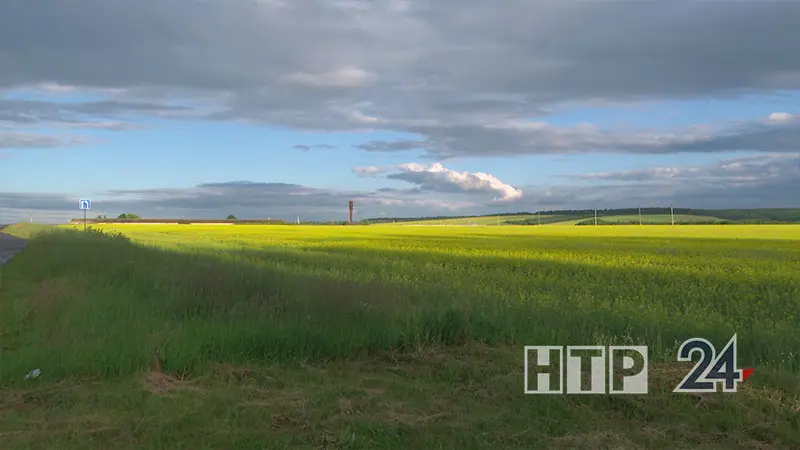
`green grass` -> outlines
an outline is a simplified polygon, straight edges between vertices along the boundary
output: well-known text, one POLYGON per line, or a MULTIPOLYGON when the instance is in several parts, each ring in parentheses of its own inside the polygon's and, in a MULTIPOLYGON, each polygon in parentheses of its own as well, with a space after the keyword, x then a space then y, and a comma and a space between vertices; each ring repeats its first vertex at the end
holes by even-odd
POLYGON ((27 239, 46 231, 53 229, 53 225, 19 223, 8 225, 7 227, 0 231, 1 232, 14 236, 27 239))
MULTIPOLYGON (((674 218, 675 224, 706 224, 721 223, 726 222, 722 219, 709 216, 686 215, 676 214, 673 216, 669 214, 653 214, 649 215, 642 215, 641 220, 641 224, 654 225, 666 225, 671 224, 674 218)), ((639 215, 617 215, 615 216, 599 216, 597 221, 607 224, 638 224, 640 219, 639 215)), ((595 221, 593 217, 573 222, 576 224, 581 222, 591 224, 595 221)))
MULTIPOLYGON (((372 226, 462 226, 471 225, 475 226, 510 225, 534 225, 538 223, 545 225, 575 225, 581 223, 593 223, 595 217, 574 217, 563 215, 548 215, 524 214, 511 216, 490 216, 467 218, 433 219, 405 222, 399 222, 392 224, 380 224, 372 226)), ((725 221, 715 217, 683 214, 674 214, 675 224, 694 224, 721 223, 725 221)), ((597 221, 609 224, 622 224, 639 223, 639 215, 622 215, 604 216, 600 215, 597 221)), ((670 214, 650 214, 642 216, 642 223, 649 225, 666 225, 671 224, 672 218, 670 214)))
POLYGON ((553 215, 522 214, 518 215, 489 216, 437 219, 428 219, 390 223, 378 223, 371 226, 393 226, 397 227, 412 226, 486 226, 509 225, 531 225, 539 223, 543 225, 548 224, 560 223, 565 220, 570 218, 569 216, 553 215))
POLYGON ((376 224, 372 226, 401 226, 440 225, 454 226, 473 225, 489 226, 494 225, 505 225, 507 221, 522 220, 536 218, 536 214, 525 214, 521 215, 485 216, 457 218, 435 219, 429 219, 401 222, 381 224, 376 224))
POLYGON ((105 225, 92 227, 125 236, 67 230, 37 234, 5 268, 0 301, 0 442, 4 448, 781 448, 800 446, 800 358, 800 226, 502 227, 487 228, 254 226, 250 227, 105 225), (522 346, 539 344, 642 344, 650 346, 653 393, 647 396, 523 396, 522 346), (740 366, 757 368, 738 394, 696 397, 671 393, 687 368, 674 362, 677 345, 688 337, 702 336, 720 346, 738 332, 740 366), (34 367, 43 370, 40 380, 25 380, 23 376, 34 367))
POLYGON ((571 219, 553 222, 546 224, 547 225, 575 225, 586 220, 589 220, 589 218, 578 218, 576 219, 571 219))

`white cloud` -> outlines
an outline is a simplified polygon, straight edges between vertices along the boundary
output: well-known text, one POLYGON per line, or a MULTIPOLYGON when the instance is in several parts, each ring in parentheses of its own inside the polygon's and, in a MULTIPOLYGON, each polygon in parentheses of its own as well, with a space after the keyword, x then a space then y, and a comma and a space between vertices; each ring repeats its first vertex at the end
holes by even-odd
POLYGON ((17 149, 24 148, 46 148, 76 145, 86 143, 86 139, 79 136, 61 135, 53 135, 37 133, 15 132, 6 132, 0 131, 0 149, 4 149, 13 148, 17 149))
POLYGON ((522 191, 510 185, 503 182, 494 176, 483 172, 460 172, 448 169, 438 162, 428 165, 415 163, 407 163, 396 166, 400 173, 390 174, 387 178, 405 181, 414 184, 419 185, 422 190, 455 193, 490 193, 496 196, 492 200, 498 202, 508 202, 516 200, 522 197, 522 191))
POLYGON ((364 87, 370 84, 373 79, 373 75, 366 71, 357 67, 347 66, 335 70, 318 73, 307 73, 303 72, 290 74, 285 77, 289 82, 310 86, 319 87, 347 88, 364 87))
POLYGON ((48 92, 59 93, 71 93, 77 91, 77 86, 63 85, 56 83, 44 83, 40 85, 41 89, 48 92))
POLYGON ((795 120, 796 116, 788 113, 782 112, 776 112, 769 115, 769 120, 777 122, 786 122, 791 120, 795 120))
POLYGON ((656 167, 639 170, 572 175, 568 177, 576 179, 600 181, 658 183, 677 183, 688 186, 702 182, 713 182, 723 186, 745 182, 760 184, 779 177, 786 182, 800 178, 800 156, 792 154, 769 154, 764 156, 737 158, 725 160, 718 163, 697 167, 656 167))
POLYGON ((384 173, 392 169, 389 167, 366 166, 359 167, 355 167, 351 170, 355 173, 362 176, 372 176, 384 173))

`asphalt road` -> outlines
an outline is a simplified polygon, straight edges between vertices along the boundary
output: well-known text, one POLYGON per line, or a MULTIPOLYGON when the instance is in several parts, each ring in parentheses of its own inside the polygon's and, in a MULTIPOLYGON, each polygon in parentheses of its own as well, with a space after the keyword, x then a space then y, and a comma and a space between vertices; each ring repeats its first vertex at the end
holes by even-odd
POLYGON ((25 247, 26 241, 23 239, 8 235, 0 232, 0 266, 11 259, 14 255, 25 247))

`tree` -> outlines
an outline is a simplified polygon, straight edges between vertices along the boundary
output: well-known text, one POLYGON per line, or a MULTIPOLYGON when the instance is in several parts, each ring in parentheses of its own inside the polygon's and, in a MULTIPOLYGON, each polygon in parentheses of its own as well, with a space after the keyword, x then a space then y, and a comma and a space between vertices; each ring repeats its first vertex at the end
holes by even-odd
POLYGON ((138 214, 128 213, 123 213, 118 216, 119 219, 140 219, 140 216, 136 215, 138 214))
POLYGON ((238 218, 234 215, 230 214, 232 215, 228 215, 226 219, 229 220, 238 220, 238 218))

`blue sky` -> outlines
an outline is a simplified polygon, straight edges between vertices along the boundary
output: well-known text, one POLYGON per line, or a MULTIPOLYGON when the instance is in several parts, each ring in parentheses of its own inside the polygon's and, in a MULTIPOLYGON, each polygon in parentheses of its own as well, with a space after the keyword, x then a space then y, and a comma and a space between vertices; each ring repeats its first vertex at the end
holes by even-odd
POLYGON ((220 217, 233 212, 243 217, 345 217, 347 199, 356 199, 361 216, 465 214, 595 207, 665 206, 712 208, 798 206, 800 119, 800 64, 787 43, 799 34, 786 17, 800 10, 791 4, 777 6, 700 4, 684 7, 621 4, 533 7, 529 2, 513 1, 501 12, 483 2, 339 1, 261 2, 234 0, 223 10, 216 2, 164 4, 145 0, 135 10, 126 4, 104 6, 115 28, 90 18, 96 0, 83 0, 42 12, 21 4, 0 7, 0 53, 13 69, 0 74, 0 222, 33 217, 46 222, 77 216, 77 199, 92 197, 96 214, 130 212, 155 217, 175 216, 220 217), (591 15, 594 19, 577 33, 571 28, 577 19, 591 15), (147 33, 156 23, 165 33, 147 33), (194 23, 210 23, 208 31, 194 23))

